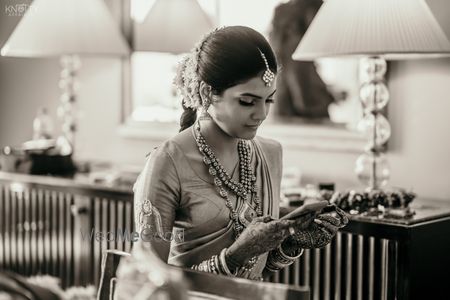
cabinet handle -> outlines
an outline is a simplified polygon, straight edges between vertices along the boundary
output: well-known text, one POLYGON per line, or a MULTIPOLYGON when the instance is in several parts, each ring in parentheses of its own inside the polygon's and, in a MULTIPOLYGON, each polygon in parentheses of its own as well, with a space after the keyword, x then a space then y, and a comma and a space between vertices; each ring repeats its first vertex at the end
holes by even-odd
POLYGON ((71 205, 70 210, 71 210, 71 214, 74 216, 84 215, 88 213, 89 209, 85 206, 71 205))

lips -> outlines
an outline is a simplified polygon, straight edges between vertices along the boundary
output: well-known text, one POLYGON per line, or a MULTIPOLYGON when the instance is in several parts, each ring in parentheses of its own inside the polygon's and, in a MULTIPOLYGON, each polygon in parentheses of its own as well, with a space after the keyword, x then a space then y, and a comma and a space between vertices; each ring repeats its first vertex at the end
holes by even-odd
POLYGON ((257 125, 246 125, 246 127, 254 129, 256 129, 261 125, 259 124, 257 125))

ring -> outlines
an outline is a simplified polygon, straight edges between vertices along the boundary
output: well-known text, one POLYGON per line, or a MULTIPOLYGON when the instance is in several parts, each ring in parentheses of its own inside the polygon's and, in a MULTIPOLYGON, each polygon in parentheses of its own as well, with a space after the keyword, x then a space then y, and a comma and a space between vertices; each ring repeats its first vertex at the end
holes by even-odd
POLYGON ((294 235, 295 233, 295 229, 291 226, 290 225, 289 230, 290 235, 294 235))

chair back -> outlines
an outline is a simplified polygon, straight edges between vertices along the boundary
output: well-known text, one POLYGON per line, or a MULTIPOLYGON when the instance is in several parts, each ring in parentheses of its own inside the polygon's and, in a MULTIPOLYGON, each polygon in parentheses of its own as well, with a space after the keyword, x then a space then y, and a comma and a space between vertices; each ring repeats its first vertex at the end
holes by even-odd
POLYGON ((132 254, 122 251, 109 249, 104 251, 102 255, 101 270, 101 275, 99 287, 97 295, 97 300, 112 300, 113 298, 116 279, 116 271, 119 264, 121 258, 129 256, 132 254))

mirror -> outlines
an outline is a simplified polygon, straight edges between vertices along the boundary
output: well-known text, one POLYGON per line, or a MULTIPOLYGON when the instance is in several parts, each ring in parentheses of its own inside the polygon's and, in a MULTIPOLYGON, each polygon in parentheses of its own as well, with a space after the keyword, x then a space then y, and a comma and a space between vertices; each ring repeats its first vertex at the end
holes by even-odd
MULTIPOLYGON (((324 59, 314 62, 300 62, 289 60, 291 55, 315 13, 320 6, 321 0, 312 1, 254 0, 197 0, 202 8, 218 26, 233 25, 244 25, 252 27, 268 38, 276 52, 282 69, 277 84, 277 100, 266 123, 261 128, 259 134, 277 139, 285 146, 304 149, 360 152, 366 140, 356 131, 356 125, 362 116, 362 110, 358 98, 358 61, 354 59, 324 59), (259 13, 254 13, 257 6, 259 13)), ((182 111, 180 100, 172 83, 177 64, 182 56, 165 53, 135 52, 131 55, 123 83, 128 84, 128 97, 125 97, 122 134, 129 137, 144 137, 156 139, 165 139, 178 131, 177 123, 182 111)), ((130 0, 131 39, 135 45, 140 39, 145 39, 145 29, 142 22, 155 1, 130 0)))

